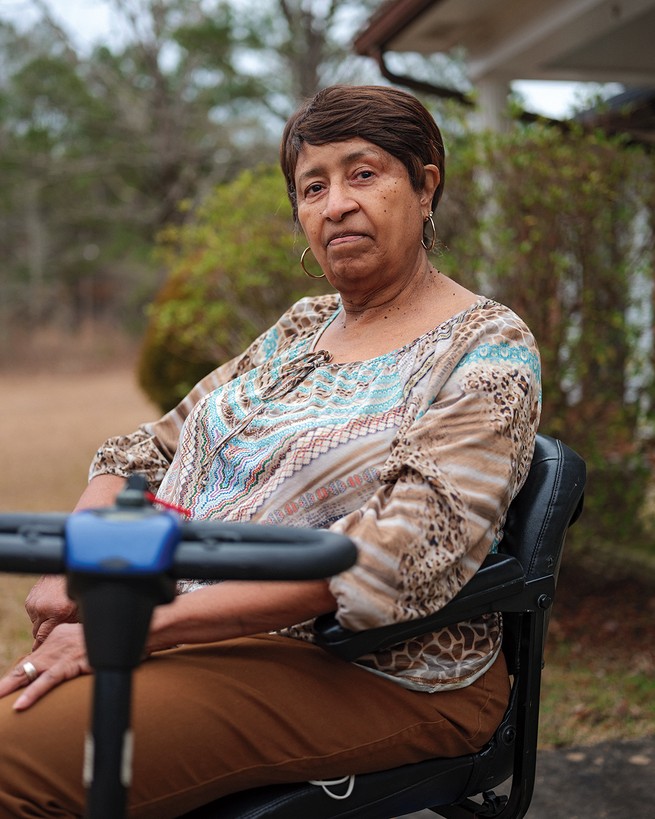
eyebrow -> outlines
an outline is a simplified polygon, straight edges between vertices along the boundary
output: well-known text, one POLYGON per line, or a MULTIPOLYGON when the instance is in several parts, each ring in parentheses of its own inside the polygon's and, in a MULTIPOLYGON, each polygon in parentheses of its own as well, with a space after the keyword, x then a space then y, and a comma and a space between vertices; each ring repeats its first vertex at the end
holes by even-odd
MULTIPOLYGON (((373 148, 362 148, 345 155, 342 159, 340 164, 344 166, 368 156, 379 156, 379 153, 373 148)), ((325 171, 325 166, 318 165, 311 168, 304 172, 298 177, 298 181, 301 183, 306 179, 315 176, 321 176, 325 171)))

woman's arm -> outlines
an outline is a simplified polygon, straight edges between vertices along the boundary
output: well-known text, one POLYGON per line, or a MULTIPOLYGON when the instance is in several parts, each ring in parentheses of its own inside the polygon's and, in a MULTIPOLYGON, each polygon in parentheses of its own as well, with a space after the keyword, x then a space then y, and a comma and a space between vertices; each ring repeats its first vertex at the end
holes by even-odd
MULTIPOLYGON (((75 510, 111 505, 129 475, 139 472, 145 475, 151 491, 155 492, 163 479, 175 452, 183 423, 195 404, 204 396, 242 373, 256 366, 294 339, 303 328, 307 331, 333 312, 336 306, 335 297, 314 299, 303 299, 291 307, 274 326, 262 334, 239 356, 219 367, 199 382, 177 406, 157 421, 143 425, 133 433, 108 439, 97 451, 90 468, 90 481, 75 510)), ((57 623, 74 622, 77 618, 76 606, 67 597, 63 578, 47 577, 38 581, 27 597, 26 607, 33 625, 33 633, 37 645, 43 642, 57 623)))
MULTIPOLYGON (((180 430, 185 419, 195 404, 205 395, 231 379, 241 370, 257 360, 258 352, 273 330, 269 330, 258 339, 240 356, 226 363, 203 378, 177 406, 157 421, 143 425, 130 434, 113 437, 104 442, 97 451, 91 465, 89 474, 90 480, 73 511, 112 506, 128 475, 138 472, 144 474, 151 490, 156 491, 168 468, 175 451, 180 430)), ((67 596, 65 578, 58 576, 47 576, 38 580, 27 596, 25 606, 31 621, 35 647, 42 644, 58 623, 77 622, 77 607, 67 596)))
MULTIPOLYGON (((26 597, 25 607, 31 621, 35 648, 41 644, 59 623, 76 623, 78 619, 77 605, 67 596, 65 577, 49 575, 39 579, 26 597)), ((124 479, 113 475, 100 475, 92 480, 87 486, 75 507, 75 511, 92 508, 111 506, 125 483, 124 479)))
MULTIPOLYGON (((264 582, 234 581, 214 585, 177 597, 173 603, 159 607, 155 610, 146 649, 149 653, 184 643, 206 643, 279 629, 334 610, 336 601, 329 591, 327 581, 285 582, 264 582)), ((29 655, 29 660, 39 675, 33 682, 29 682, 19 661, 0 681, 0 699, 20 689, 26 688, 13 706, 17 711, 26 710, 51 690, 66 680, 90 672, 81 625, 77 623, 61 623, 53 629, 49 638, 29 655)))
POLYGON ((158 607, 154 613, 146 649, 151 652, 181 644, 214 642, 236 637, 278 630, 313 618, 336 609, 336 602, 326 581, 228 581, 204 587, 187 594, 179 595, 171 604, 158 607))
POLYGON ((121 477, 109 474, 104 475, 100 475, 90 481, 80 497, 74 509, 75 512, 87 509, 100 508, 111 506, 114 504, 118 495, 125 485, 125 479, 121 477))
POLYGON ((497 323, 489 322, 490 331, 483 326, 476 342, 462 355, 447 380, 440 384, 428 406, 416 406, 406 426, 400 430, 380 477, 385 482, 364 506, 335 523, 331 529, 352 539, 360 550, 357 565, 331 579, 330 587, 338 602, 337 617, 342 625, 355 631, 428 615, 444 606, 474 574, 491 547, 500 539, 507 509, 527 475, 532 456, 540 409, 540 363, 534 342, 525 327, 500 324, 502 313, 497 323))

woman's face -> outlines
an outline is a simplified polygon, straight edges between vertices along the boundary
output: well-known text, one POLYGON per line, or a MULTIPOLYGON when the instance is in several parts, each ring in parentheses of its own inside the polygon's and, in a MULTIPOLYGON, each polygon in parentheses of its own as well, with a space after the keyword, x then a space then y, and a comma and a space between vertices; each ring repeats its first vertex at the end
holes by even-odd
POLYGON ((425 187, 420 191, 413 190, 406 167, 400 160, 366 139, 355 138, 318 146, 305 143, 299 155, 295 175, 299 220, 314 255, 332 285, 343 293, 373 293, 390 286, 399 286, 426 262, 425 252, 421 245, 424 218, 429 213, 432 196, 439 180, 438 168, 427 164, 425 187))

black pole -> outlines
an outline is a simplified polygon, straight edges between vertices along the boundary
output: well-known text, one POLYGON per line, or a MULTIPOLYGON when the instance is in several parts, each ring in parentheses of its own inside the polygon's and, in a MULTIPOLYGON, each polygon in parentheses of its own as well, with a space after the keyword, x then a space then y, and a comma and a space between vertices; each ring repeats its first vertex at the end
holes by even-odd
POLYGON ((84 777, 88 792, 85 816, 89 819, 120 819, 126 812, 128 790, 131 784, 132 768, 132 733, 130 728, 131 670, 125 671, 100 670, 95 675, 91 731, 86 737, 84 777))
POLYGON ((91 717, 91 730, 87 736, 84 770, 85 785, 88 789, 86 819, 123 819, 126 811, 127 794, 132 775, 131 694, 132 673, 142 659, 153 607, 172 598, 172 581, 163 582, 162 578, 130 578, 72 574, 69 578, 69 592, 78 601, 83 624, 89 662, 95 673, 94 693, 91 717))

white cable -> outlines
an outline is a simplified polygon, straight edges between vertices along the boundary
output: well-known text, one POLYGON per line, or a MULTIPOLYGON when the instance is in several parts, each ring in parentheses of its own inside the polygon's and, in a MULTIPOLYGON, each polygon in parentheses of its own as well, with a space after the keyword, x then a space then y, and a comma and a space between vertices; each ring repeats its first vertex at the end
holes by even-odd
POLYGON ((333 799, 340 800, 348 798, 353 792, 355 781, 355 775, 350 775, 339 779, 329 780, 310 780, 309 784, 321 787, 326 794, 328 796, 333 799), (329 787, 346 783, 349 782, 348 787, 345 793, 340 795, 329 790, 329 787))

